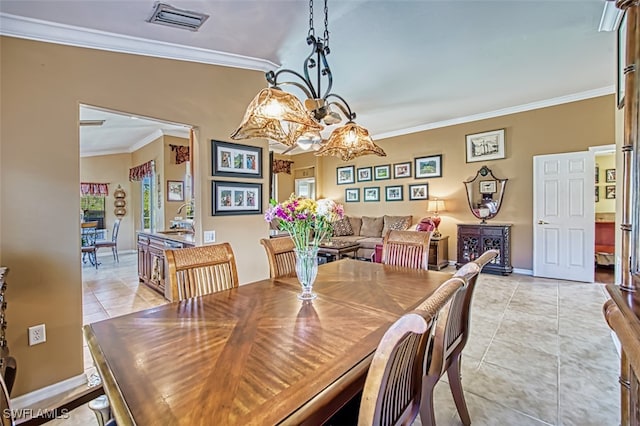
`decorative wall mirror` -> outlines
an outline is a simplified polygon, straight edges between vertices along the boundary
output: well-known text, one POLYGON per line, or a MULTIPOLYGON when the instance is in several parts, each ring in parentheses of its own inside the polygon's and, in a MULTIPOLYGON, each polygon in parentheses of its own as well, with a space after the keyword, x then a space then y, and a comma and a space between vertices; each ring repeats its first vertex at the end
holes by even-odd
POLYGON ((488 167, 482 166, 473 179, 463 182, 465 184, 468 202, 471 211, 474 216, 481 219, 481 223, 486 223, 486 220, 494 218, 499 212, 504 194, 506 183, 508 179, 500 179, 496 177, 488 167))

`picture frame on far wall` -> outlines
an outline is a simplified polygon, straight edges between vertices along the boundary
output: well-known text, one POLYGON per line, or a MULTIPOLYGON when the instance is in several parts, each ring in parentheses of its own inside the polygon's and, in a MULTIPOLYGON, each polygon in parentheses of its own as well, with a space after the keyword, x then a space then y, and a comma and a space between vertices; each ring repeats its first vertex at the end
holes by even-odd
POLYGON ((617 29, 617 67, 616 100, 618 109, 622 109, 624 106, 625 78, 624 73, 624 69, 626 65, 626 43, 627 15, 625 10, 624 12, 617 29))
POLYGON ((347 184, 351 184, 355 183, 355 166, 345 166, 343 167, 339 167, 336 169, 337 179, 337 184, 340 185, 347 184))
POLYGON ((605 198, 608 199, 615 199, 615 187, 616 189, 615 185, 607 185, 605 188, 605 198))
POLYGON ((386 186, 385 189, 385 201, 402 201, 403 199, 403 186, 401 185, 394 185, 390 186, 386 186))
POLYGON ((239 215, 262 214, 262 183, 255 183, 220 181, 212 181, 212 215, 216 216, 229 215, 239 215))
POLYGON ((380 201, 380 187, 364 187, 363 190, 363 198, 365 202, 376 202, 380 201))
POLYGON ((359 202, 360 200, 360 189, 358 188, 348 188, 346 189, 345 190, 345 202, 359 202))
POLYGON ((411 162, 405 162, 401 163, 395 164, 393 166, 394 173, 393 174, 394 179, 405 178, 410 178, 411 176, 411 162))
POLYGON ((608 183, 612 183, 616 182, 616 169, 606 169, 605 173, 605 181, 608 183))
POLYGON ((180 181, 168 180, 167 183, 167 201, 184 201, 184 182, 180 181))
POLYGON ((364 167, 362 168, 358 168, 357 171, 357 181, 359 182, 372 181, 373 177, 372 176, 372 167, 364 167))
POLYGON ((409 200, 427 200, 429 196, 428 189, 428 182, 423 184, 413 184, 409 185, 409 200))
POLYGON ((427 178, 442 177, 442 155, 440 154, 438 155, 419 157, 414 159, 414 175, 416 179, 421 178, 427 178))
POLYGON ((263 173, 262 148, 254 146, 211 140, 212 162, 212 176, 220 176, 242 178, 262 178, 263 173))
POLYGON ((597 185, 595 188, 595 202, 599 202, 600 201, 599 196, 599 188, 597 185))
POLYGON ((488 161, 505 158, 505 129, 500 129, 479 133, 466 135, 466 162, 488 161))
POLYGON ((374 169, 374 179, 377 180, 387 180, 391 178, 391 166, 389 165, 381 165, 379 166, 375 166, 374 169))

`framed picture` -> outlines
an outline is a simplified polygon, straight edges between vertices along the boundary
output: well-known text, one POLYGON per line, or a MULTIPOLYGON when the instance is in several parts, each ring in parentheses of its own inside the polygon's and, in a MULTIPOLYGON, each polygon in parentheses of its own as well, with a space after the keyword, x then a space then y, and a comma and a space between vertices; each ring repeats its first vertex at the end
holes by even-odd
POLYGON ((403 163, 393 164, 394 170, 394 179, 403 178, 410 178, 411 176, 411 164, 410 162, 407 162, 403 163))
POLYGON ((211 151, 212 149, 212 175, 217 176, 240 177, 249 178, 262 178, 262 148, 239 144, 212 140, 211 151))
POLYGON ((606 193, 605 194, 605 198, 608 199, 615 199, 615 185, 607 185, 605 188, 606 193))
POLYGON ((380 187, 364 187, 363 190, 363 197, 365 202, 375 202, 380 201, 380 187))
POLYGON ((377 180, 386 180, 391 178, 391 169, 390 165, 382 165, 380 166, 375 166, 374 169, 374 179, 377 180))
POLYGON ((167 201, 184 201, 184 181, 179 181, 167 180, 167 201))
POLYGON ((599 165, 597 164, 595 164, 595 183, 598 184, 599 182, 599 165))
POLYGON ((595 188, 595 202, 599 202, 599 188, 597 185, 595 188))
POLYGON ((385 189, 385 201, 402 201, 403 199, 403 186, 401 185, 395 185, 391 186, 386 186, 385 189))
POLYGON ((223 181, 212 181, 212 211, 213 215, 235 215, 258 214, 262 214, 262 183, 256 183, 233 182, 223 181))
POLYGON ((345 202, 359 202, 360 200, 360 189, 358 188, 347 188, 345 191, 345 202))
POLYGON ((497 192, 497 184, 495 180, 486 180, 484 181, 480 181, 479 184, 479 190, 481 194, 492 194, 497 192))
POLYGON ((607 183, 611 183, 616 182, 616 169, 606 169, 606 173, 605 180, 607 183))
POLYGON ((409 185, 409 200, 427 200, 429 195, 428 192, 428 183, 422 184, 415 184, 409 185))
POLYGON ((414 169, 415 171, 415 178, 423 178, 442 177, 442 155, 433 155, 435 156, 420 157, 414 159, 415 165, 414 169))
POLYGON ((626 42, 627 16, 625 10, 617 30, 617 75, 616 94, 617 92, 616 100, 618 109, 623 108, 624 104, 625 81, 624 74, 624 69, 626 65, 626 42))
POLYGON ((493 160, 505 158, 505 129, 500 129, 481 133, 466 135, 466 163, 472 162, 493 160))
POLYGON ((342 167, 337 167, 337 185, 347 184, 351 184, 355 183, 354 166, 346 166, 342 167))
POLYGON ((357 181, 359 182, 372 181, 372 167, 365 167, 363 168, 358 168, 357 171, 357 181))

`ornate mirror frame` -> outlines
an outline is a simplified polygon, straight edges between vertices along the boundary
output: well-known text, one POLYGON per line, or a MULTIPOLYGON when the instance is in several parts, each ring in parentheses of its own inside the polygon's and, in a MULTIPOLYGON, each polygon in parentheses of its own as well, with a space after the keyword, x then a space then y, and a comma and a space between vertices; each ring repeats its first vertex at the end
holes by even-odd
POLYGON ((469 208, 476 218, 481 219, 481 223, 486 223, 486 220, 494 218, 499 212, 504 195, 505 188, 508 179, 497 178, 487 166, 482 166, 472 180, 464 181, 469 208))

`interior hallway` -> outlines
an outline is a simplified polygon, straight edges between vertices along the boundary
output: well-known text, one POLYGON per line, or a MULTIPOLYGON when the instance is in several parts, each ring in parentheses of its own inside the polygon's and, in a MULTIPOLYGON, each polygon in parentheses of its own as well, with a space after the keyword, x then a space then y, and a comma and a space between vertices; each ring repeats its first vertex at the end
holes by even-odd
MULTIPOLYGON (((619 425, 618 355, 602 313, 602 306, 607 296, 603 285, 544 279, 515 274, 506 277, 484 274, 479 277, 472 307, 472 333, 464 352, 462 369, 464 390, 473 425, 619 425)), ((137 281, 137 254, 122 254, 118 265, 109 257, 102 257, 98 270, 89 266, 83 266, 84 323, 89 323, 166 303, 162 297, 137 281)), ((436 389, 437 425, 461 425, 444 375, 436 389)), ((70 419, 59 419, 48 423, 68 426, 96 424, 94 415, 85 405, 71 412, 70 419)), ((90 377, 95 372, 89 351, 85 345, 85 370, 90 377)), ((612 280, 612 271, 601 271, 597 275, 599 282, 612 280)), ((450 265, 446 270, 455 272, 450 265)))

